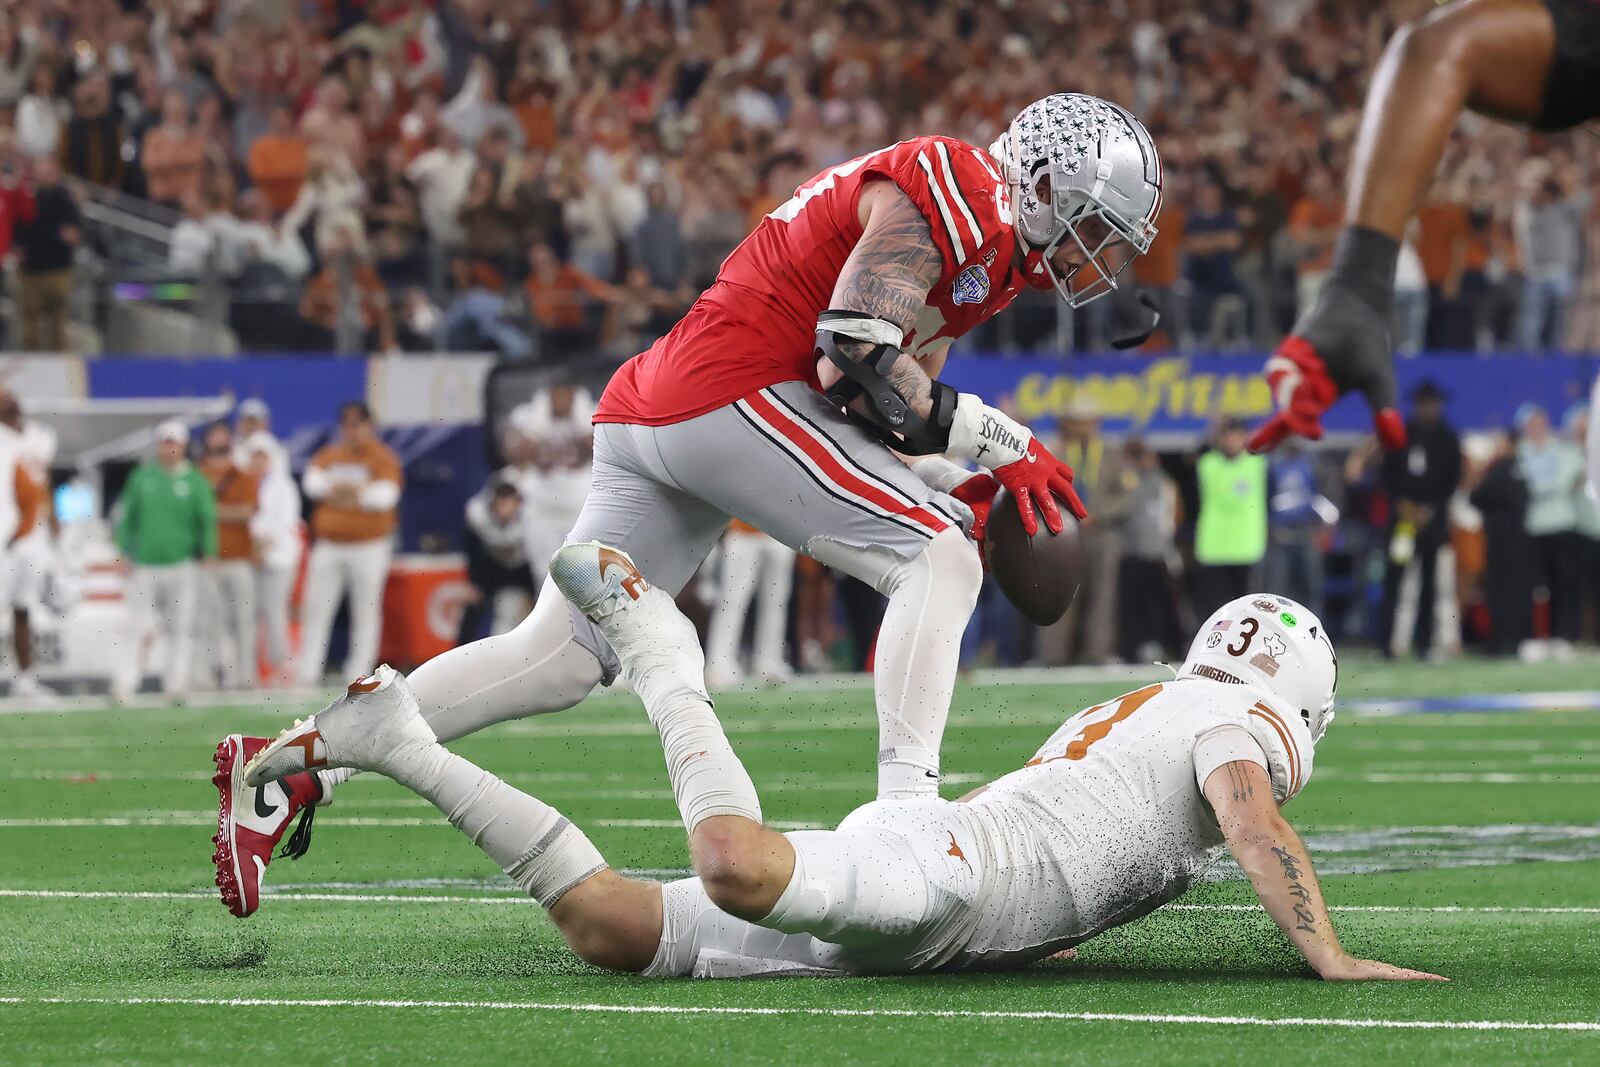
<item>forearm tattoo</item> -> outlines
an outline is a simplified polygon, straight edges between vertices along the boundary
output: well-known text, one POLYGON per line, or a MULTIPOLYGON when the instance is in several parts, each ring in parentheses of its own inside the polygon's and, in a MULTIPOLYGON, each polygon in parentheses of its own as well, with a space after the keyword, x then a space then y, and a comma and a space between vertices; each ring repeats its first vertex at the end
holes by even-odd
POLYGON ((1281 864, 1283 876, 1288 884, 1288 893, 1295 901, 1293 908, 1296 919, 1295 929, 1307 932, 1315 932, 1315 917, 1310 907, 1311 893, 1301 882, 1303 862, 1290 850, 1275 846, 1271 851, 1281 864))
POLYGON ((902 192, 898 194, 886 211, 874 214, 869 225, 842 269, 833 306, 838 309, 857 311, 888 320, 904 330, 911 327, 925 303, 928 292, 939 280, 943 263, 925 216, 902 192))

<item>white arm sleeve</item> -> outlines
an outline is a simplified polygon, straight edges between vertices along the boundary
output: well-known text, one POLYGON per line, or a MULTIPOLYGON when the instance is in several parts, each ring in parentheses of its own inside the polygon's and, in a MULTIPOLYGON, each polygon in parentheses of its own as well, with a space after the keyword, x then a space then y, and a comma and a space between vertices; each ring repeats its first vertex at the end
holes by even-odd
POLYGON ((359 505, 365 511, 386 511, 396 507, 401 492, 398 483, 391 481, 374 481, 362 486, 359 492, 359 505))
POLYGON ((1255 763, 1270 774, 1267 756, 1261 746, 1244 727, 1226 723, 1207 731, 1196 740, 1193 751, 1197 786, 1203 790, 1205 781, 1218 768, 1233 761, 1244 760, 1255 763))
POLYGON ((314 500, 320 500, 328 494, 333 487, 333 482, 326 469, 315 465, 308 465, 303 476, 303 491, 306 496, 314 500))
POLYGON ((924 483, 937 492, 948 494, 963 483, 976 475, 976 473, 942 456, 935 455, 917 459, 912 465, 911 469, 924 483))

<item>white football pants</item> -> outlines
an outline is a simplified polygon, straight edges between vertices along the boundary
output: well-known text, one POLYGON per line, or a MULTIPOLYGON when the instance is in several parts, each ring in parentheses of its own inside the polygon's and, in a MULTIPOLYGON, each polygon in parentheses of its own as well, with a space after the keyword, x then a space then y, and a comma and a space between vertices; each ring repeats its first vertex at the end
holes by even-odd
POLYGON ((389 538, 362 542, 318 541, 311 547, 302 607, 302 653, 300 677, 305 685, 320 685, 325 670, 330 632, 340 602, 348 595, 350 624, 349 647, 341 674, 345 679, 363 676, 375 668, 381 629, 382 602, 392 551, 389 538))

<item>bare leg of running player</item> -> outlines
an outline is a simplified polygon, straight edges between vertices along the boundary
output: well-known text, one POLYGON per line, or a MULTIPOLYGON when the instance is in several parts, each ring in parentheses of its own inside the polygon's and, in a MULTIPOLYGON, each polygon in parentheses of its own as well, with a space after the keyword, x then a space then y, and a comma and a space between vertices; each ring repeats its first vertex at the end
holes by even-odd
POLYGON ((1302 309, 1301 319, 1266 366, 1278 413, 1251 436, 1251 450, 1268 451, 1290 435, 1321 438, 1321 414, 1345 392, 1362 391, 1372 407, 1378 435, 1387 448, 1401 447, 1406 437, 1398 412, 1389 325, 1399 241, 1433 179, 1450 134, 1464 109, 1522 124, 1567 123, 1565 103, 1550 99, 1558 36, 1550 5, 1572 0, 1462 0, 1402 28, 1390 41, 1371 81, 1349 174, 1345 221, 1326 286, 1315 308, 1302 309))

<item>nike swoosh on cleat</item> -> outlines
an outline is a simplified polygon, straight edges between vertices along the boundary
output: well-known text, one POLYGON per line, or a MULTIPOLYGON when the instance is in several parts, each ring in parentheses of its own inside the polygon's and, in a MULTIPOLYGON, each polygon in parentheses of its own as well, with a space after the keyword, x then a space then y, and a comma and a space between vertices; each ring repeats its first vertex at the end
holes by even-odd
POLYGON ((279 810, 279 806, 276 802, 270 803, 264 803, 269 785, 255 790, 254 805, 255 814, 260 818, 269 819, 275 816, 279 810))

